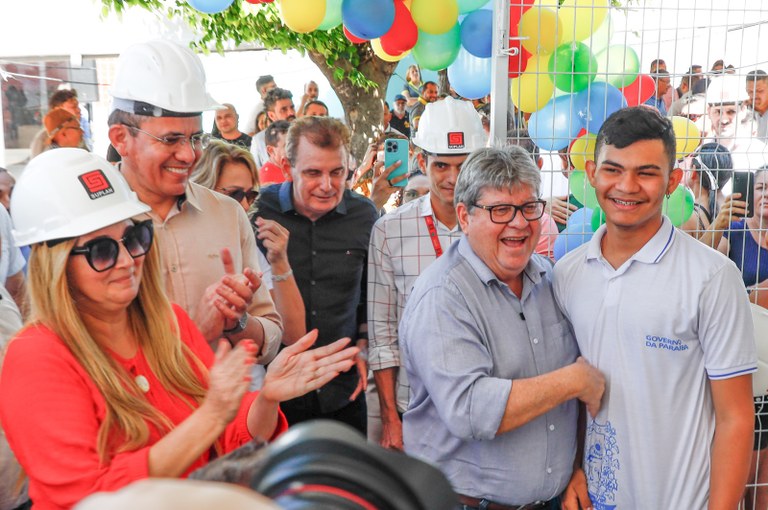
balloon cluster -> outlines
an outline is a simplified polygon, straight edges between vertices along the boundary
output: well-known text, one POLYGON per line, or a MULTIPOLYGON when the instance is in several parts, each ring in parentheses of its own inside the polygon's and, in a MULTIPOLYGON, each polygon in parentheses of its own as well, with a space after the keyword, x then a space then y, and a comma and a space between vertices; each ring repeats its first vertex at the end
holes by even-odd
MULTIPOLYGON (((447 68, 452 86, 461 96, 472 99, 484 97, 490 93, 493 13, 488 0, 277 0, 283 24, 295 32, 308 33, 317 30, 330 30, 343 24, 343 33, 354 44, 370 43, 373 52, 384 61, 397 62, 412 53, 415 61, 422 68, 436 71, 447 68)), ((201 12, 212 14, 226 10, 235 0, 188 0, 190 5, 201 12)), ((275 0, 245 0, 251 4, 270 3, 275 0)))

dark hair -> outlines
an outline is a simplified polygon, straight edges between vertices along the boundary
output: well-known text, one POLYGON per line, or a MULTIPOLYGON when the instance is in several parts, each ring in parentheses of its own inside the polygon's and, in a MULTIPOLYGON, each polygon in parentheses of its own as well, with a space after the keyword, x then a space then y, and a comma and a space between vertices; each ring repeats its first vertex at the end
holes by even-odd
POLYGON ((438 88, 438 84, 433 81, 425 81, 419 89, 421 93, 422 92, 426 89, 426 87, 430 85, 434 85, 437 89, 438 88))
POLYGON ((290 122, 284 120, 280 120, 273 123, 268 126, 265 130, 265 142, 266 146, 270 146, 274 147, 278 145, 280 135, 284 135, 288 130, 291 124, 290 122))
MULTIPOLYGON (((724 146, 718 143, 711 142, 701 145, 694 154, 694 157, 698 157, 701 163, 706 166, 715 178, 719 189, 720 189, 729 181, 732 176, 733 163, 730 151, 724 146)), ((708 190, 713 189, 708 178, 700 179, 702 187, 708 190)))
POLYGON ((264 99, 264 110, 274 112, 275 103, 279 100, 283 100, 288 99, 292 100, 293 96, 292 93, 288 90, 276 87, 268 91, 264 99))
POLYGON ((274 82, 274 79, 272 75, 262 75, 257 79, 256 84, 257 91, 260 93, 262 87, 270 83, 274 82))
POLYGON ((638 141, 645 140, 662 140, 669 163, 669 170, 671 171, 676 160, 676 143, 674 131, 670 120, 662 116, 657 110, 642 106, 620 109, 607 118, 598 132, 595 149, 595 161, 599 161, 599 155, 604 145, 610 145, 620 149, 625 148, 638 141))
POLYGON ((526 128, 518 128, 508 132, 507 138, 507 146, 515 145, 524 148, 532 157, 535 163, 538 163, 540 155, 540 149, 530 137, 526 128))
POLYGON ((302 113, 302 115, 306 114, 306 112, 311 105, 318 105, 324 107, 328 114, 329 110, 327 106, 323 101, 317 100, 312 100, 308 102, 307 102, 303 108, 302 113))
POLYGON ((765 71, 761 70, 754 70, 747 73, 746 77, 746 81, 768 80, 768 75, 765 71))
POLYGON ((50 96, 49 101, 49 109, 53 109, 59 107, 68 101, 72 99, 77 99, 77 91, 74 89, 63 89, 55 92, 50 96))

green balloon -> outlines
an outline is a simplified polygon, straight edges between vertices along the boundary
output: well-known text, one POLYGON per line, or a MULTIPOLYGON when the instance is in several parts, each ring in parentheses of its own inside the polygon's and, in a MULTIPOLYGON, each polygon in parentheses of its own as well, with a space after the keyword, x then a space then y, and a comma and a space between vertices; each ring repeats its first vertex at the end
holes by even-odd
POLYGON ((636 80, 639 70, 639 60, 635 51, 630 46, 614 45, 596 55, 596 59, 598 64, 597 79, 608 83, 618 88, 624 87, 630 84, 636 80))
POLYGON ((591 225, 593 232, 597 230, 601 225, 605 223, 606 219, 606 216, 603 210, 598 206, 593 211, 591 219, 591 225))
POLYGON ((326 0, 326 12, 324 18, 316 30, 329 30, 336 27, 342 23, 342 0, 326 0))
POLYGON ((595 78, 598 67, 597 61, 587 45, 579 42, 570 42, 558 46, 549 61, 548 70, 556 87, 566 92, 574 93, 585 89, 595 78))
POLYGON ((664 198, 664 213, 670 220, 674 226, 678 227, 688 220, 693 213, 694 205, 694 194, 685 186, 680 184, 671 195, 664 198))
POLYGON ((442 34, 430 34, 419 30, 417 44, 413 47, 412 54, 417 64, 422 68, 436 71, 447 68, 456 58, 461 47, 460 36, 460 24, 456 23, 449 31, 442 34))
MULTIPOLYGON (((571 172, 569 179, 569 188, 574 197, 587 208, 596 210, 599 206, 596 196, 595 190, 586 178, 586 172, 579 170, 575 170, 571 172)), ((593 219, 595 216, 593 213, 593 219)))

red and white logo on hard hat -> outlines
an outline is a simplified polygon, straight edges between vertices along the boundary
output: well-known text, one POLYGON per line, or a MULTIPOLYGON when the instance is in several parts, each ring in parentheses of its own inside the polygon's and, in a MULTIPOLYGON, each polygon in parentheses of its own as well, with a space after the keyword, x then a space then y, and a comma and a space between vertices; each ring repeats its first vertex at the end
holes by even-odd
POLYGON ((464 132, 449 132, 447 135, 447 144, 449 149, 461 149, 465 148, 464 132))
POLYGON ((106 196, 114 193, 114 189, 102 170, 97 169, 78 176, 79 180, 89 195, 92 200, 106 196))

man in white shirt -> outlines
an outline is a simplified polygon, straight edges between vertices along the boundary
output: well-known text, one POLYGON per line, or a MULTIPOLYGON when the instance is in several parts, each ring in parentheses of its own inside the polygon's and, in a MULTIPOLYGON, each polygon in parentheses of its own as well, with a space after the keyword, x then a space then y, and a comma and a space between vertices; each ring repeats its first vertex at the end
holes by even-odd
MULTIPOLYGON (((578 497, 581 508, 639 508, 736 509, 745 488, 752 448, 753 414, 751 375, 757 365, 750 308, 739 271, 727 258, 673 227, 662 211, 665 195, 671 194, 681 180, 682 170, 675 168, 675 139, 671 122, 650 109, 639 107, 620 110, 607 119, 597 136, 595 160, 587 162, 586 171, 606 218, 606 224, 596 231, 591 241, 568 254, 555 266, 554 289, 560 307, 571 323, 582 355, 606 376, 607 386, 600 411, 587 422, 584 450, 584 465, 591 502, 578 497)), ((563 508, 578 508, 573 493, 563 508)))

